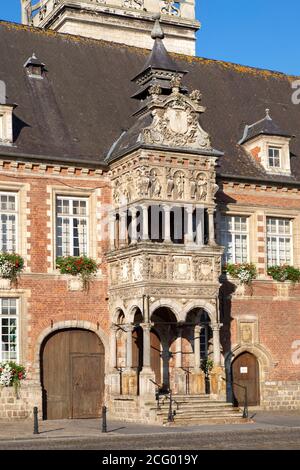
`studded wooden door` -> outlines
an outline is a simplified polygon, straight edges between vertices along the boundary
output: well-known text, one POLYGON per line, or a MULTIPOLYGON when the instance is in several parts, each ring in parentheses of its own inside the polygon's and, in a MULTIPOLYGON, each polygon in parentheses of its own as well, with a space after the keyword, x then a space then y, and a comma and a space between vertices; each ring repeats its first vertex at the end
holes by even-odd
POLYGON ((100 417, 104 394, 104 348, 102 342, 95 333, 84 330, 73 329, 60 331, 50 336, 46 341, 42 349, 42 359, 41 363, 42 369, 43 401, 43 414, 45 419, 86 418, 100 417))

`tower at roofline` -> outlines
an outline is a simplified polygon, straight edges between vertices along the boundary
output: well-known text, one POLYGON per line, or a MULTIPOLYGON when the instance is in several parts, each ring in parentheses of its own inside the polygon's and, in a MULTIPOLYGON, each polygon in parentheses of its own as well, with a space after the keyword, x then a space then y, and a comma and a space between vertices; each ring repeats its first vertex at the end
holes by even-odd
POLYGON ((167 0, 39 0, 21 0, 22 16, 22 24, 28 24, 47 29, 52 29, 59 32, 72 34, 145 48, 151 49, 153 44, 150 34, 153 23, 153 15, 160 12, 162 16, 161 21, 166 35, 165 42, 167 49, 172 52, 176 52, 188 55, 195 55, 196 41, 196 33, 200 26, 195 16, 195 0, 181 0, 177 1, 167 0))

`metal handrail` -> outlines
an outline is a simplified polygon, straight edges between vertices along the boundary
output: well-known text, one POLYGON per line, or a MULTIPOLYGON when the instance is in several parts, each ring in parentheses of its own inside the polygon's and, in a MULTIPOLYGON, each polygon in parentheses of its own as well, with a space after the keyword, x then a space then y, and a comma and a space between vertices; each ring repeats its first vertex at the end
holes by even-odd
MULTIPOLYGON (((248 396, 247 387, 245 386, 243 386, 233 381, 230 381, 231 386, 235 385, 243 389, 244 389, 244 403, 243 414, 243 418, 248 418, 249 413, 248 412, 248 396)), ((227 380, 223 377, 221 378, 225 381, 227 380)))
POLYGON ((122 378, 123 371, 127 368, 123 367, 116 367, 116 369, 119 373, 120 380, 119 387, 119 394, 122 395, 123 395, 122 378))
MULTIPOLYGON (((173 393, 171 389, 169 389, 168 393, 164 395, 164 399, 165 398, 169 400, 168 420, 168 422, 174 422, 174 415, 176 414, 176 410, 174 413, 173 408, 173 403, 176 403, 177 407, 177 412, 179 408, 179 404, 173 397, 173 393)), ((153 380, 149 379, 158 389, 157 394, 156 393, 158 403, 157 408, 159 410, 161 409, 160 404, 160 389, 162 389, 162 386, 157 383, 153 380)))

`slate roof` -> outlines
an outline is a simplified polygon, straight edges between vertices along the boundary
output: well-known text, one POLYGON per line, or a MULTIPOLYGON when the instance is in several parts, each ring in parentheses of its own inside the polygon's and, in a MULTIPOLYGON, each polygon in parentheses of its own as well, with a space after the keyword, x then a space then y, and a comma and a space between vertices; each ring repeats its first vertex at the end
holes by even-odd
MULTIPOLYGON (((15 146, 0 146, 0 155, 29 155, 36 158, 78 162, 93 162, 98 165, 103 164, 108 151, 124 130, 132 126, 134 118, 130 117, 136 110, 138 104, 130 98, 136 91, 136 85, 130 81, 143 67, 149 55, 148 50, 37 29, 0 21, 0 79, 5 81, 7 88, 7 101, 16 103, 14 126, 15 146), (26 75, 24 64, 34 51, 46 68, 46 76, 43 80, 30 78, 26 75)), ((275 72, 261 70, 223 62, 174 54, 169 54, 178 64, 178 68, 189 72, 184 79, 184 83, 191 90, 196 88, 201 90, 207 111, 202 115, 201 125, 211 135, 212 145, 225 153, 220 160, 219 174, 223 176, 269 181, 273 179, 294 184, 300 183, 300 107, 292 103, 292 81, 298 78, 275 72), (262 167, 249 156, 238 143, 248 122, 258 122, 266 108, 270 108, 274 120, 284 133, 297 137, 291 141, 291 157, 292 177, 268 176, 262 167)))
POLYGON ((239 142, 240 145, 252 139, 261 135, 278 136, 290 138, 292 135, 284 131, 274 122, 270 115, 270 110, 266 108, 266 116, 262 119, 253 124, 245 126, 243 138, 239 142))

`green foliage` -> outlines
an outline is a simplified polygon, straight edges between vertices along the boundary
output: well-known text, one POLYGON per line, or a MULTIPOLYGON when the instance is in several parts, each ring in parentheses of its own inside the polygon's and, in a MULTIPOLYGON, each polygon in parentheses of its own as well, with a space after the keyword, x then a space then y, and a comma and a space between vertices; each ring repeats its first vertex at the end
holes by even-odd
POLYGON ((201 361, 201 368, 204 372, 206 376, 208 376, 210 372, 213 368, 214 367, 214 363, 213 360, 207 357, 201 361))
POLYGON ((3 278, 9 279, 13 282, 17 283, 18 277, 24 268, 24 262, 23 258, 19 255, 14 253, 0 253, 0 276, 3 278))
POLYGON ((270 267, 269 267, 267 271, 268 275, 272 277, 275 280, 279 282, 290 281, 294 283, 296 283, 300 281, 300 270, 292 266, 286 265, 278 265, 270 267))
POLYGON ((241 284, 250 284, 257 276, 257 271, 256 266, 252 263, 247 263, 235 264, 229 263, 224 266, 224 272, 228 273, 231 277, 239 280, 241 284))
POLYGON ((74 276, 80 276, 82 280, 84 288, 86 288, 91 280, 92 276, 96 274, 98 267, 97 263, 92 259, 88 257, 84 256, 79 257, 69 256, 64 257, 58 257, 56 260, 56 267, 60 270, 61 274, 68 274, 74 276))

